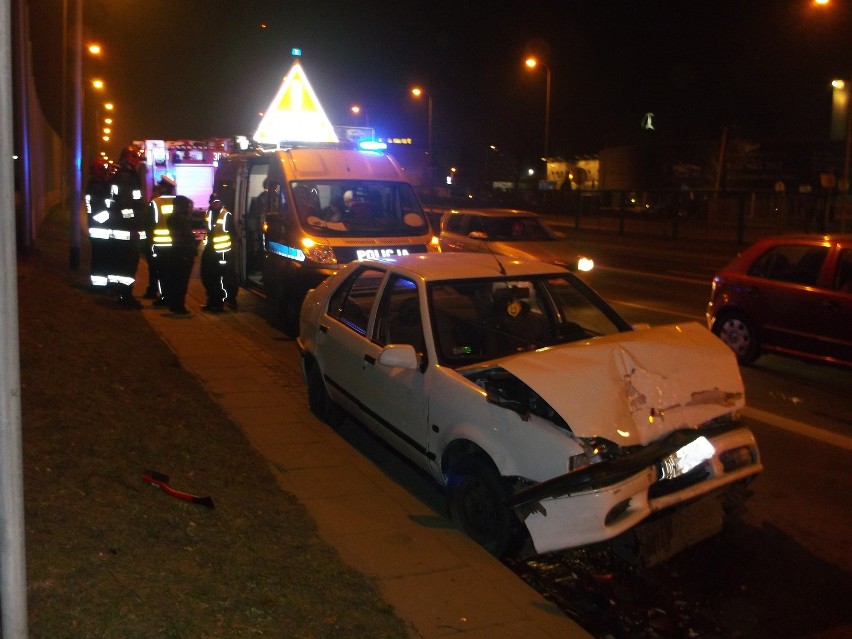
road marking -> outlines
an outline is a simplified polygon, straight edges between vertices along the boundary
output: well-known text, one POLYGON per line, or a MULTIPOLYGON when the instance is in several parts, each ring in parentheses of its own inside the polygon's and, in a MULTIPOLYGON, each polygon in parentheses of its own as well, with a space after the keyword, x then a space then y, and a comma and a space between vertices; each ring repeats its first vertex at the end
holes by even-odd
POLYGON ((611 306, 619 305, 643 310, 677 316, 698 322, 705 326, 706 318, 702 315, 690 314, 657 306, 650 306, 623 301, 616 298, 608 297, 607 300, 611 306))
POLYGON ((617 273, 643 276, 704 286, 710 288, 712 281, 712 276, 705 278, 661 274, 649 271, 642 271, 634 269, 630 269, 600 265, 596 264, 593 270, 611 271, 617 273))
POLYGON ((745 416, 785 430, 848 450, 852 451, 852 437, 846 436, 811 426, 807 424, 758 409, 747 406, 742 412, 745 416))

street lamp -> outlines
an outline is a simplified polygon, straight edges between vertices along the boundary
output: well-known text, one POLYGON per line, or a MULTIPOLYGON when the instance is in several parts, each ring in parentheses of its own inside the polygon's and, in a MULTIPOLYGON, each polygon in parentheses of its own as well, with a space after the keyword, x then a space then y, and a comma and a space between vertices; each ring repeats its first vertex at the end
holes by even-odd
POLYGON ((551 99, 551 70, 548 64, 534 57, 530 57, 525 60, 526 66, 530 69, 534 69, 539 65, 544 66, 546 73, 546 98, 545 121, 544 154, 543 160, 547 162, 549 150, 550 107, 551 99))

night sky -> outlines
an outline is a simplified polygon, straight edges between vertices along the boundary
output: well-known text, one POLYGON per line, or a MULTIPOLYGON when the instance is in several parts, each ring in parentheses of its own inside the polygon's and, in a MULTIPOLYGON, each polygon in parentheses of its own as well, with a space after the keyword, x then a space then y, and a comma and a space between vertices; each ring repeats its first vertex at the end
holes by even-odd
MULTIPOLYGON (((658 137, 681 141, 718 139, 724 126, 737 135, 759 138, 828 138, 832 78, 852 75, 852 0, 834 0, 825 8, 814 7, 813 0, 582 0, 519 2, 443 1, 410 2, 247 0, 84 0, 84 39, 98 41, 106 48, 102 62, 85 62, 84 77, 102 76, 117 107, 114 151, 132 139, 225 137, 252 133, 291 64, 291 47, 303 49, 302 64, 334 125, 364 124, 348 111, 352 103, 361 105, 378 136, 410 137, 425 148, 427 104, 410 97, 409 88, 418 83, 432 94, 435 156, 441 164, 481 163, 489 144, 525 160, 541 155, 544 146, 545 72, 527 70, 522 61, 530 51, 546 58, 552 74, 550 153, 565 157, 594 153, 609 145, 633 142, 641 133, 642 115, 652 111, 658 137)), ((51 120, 60 125, 56 72, 61 68, 62 0, 29 0, 40 97, 51 120)))

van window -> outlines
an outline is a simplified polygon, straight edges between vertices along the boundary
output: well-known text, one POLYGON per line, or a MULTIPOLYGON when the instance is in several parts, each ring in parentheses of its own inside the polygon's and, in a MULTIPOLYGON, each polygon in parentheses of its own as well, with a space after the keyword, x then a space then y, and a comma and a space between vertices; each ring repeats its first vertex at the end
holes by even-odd
POLYGON ((315 235, 330 237, 340 236, 385 237, 413 235, 421 235, 428 232, 427 220, 411 186, 403 182, 329 180, 325 181, 303 181, 290 183, 297 214, 304 229, 315 235))

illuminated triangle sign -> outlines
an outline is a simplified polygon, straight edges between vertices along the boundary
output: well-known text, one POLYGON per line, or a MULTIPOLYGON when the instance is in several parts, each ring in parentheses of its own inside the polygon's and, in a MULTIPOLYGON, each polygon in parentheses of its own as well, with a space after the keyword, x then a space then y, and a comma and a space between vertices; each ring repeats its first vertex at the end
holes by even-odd
POLYGON ((339 142, 332 125, 325 113, 302 68, 298 62, 294 62, 284 79, 275 97, 264 115, 254 136, 255 142, 267 144, 294 143, 335 143, 339 142))

